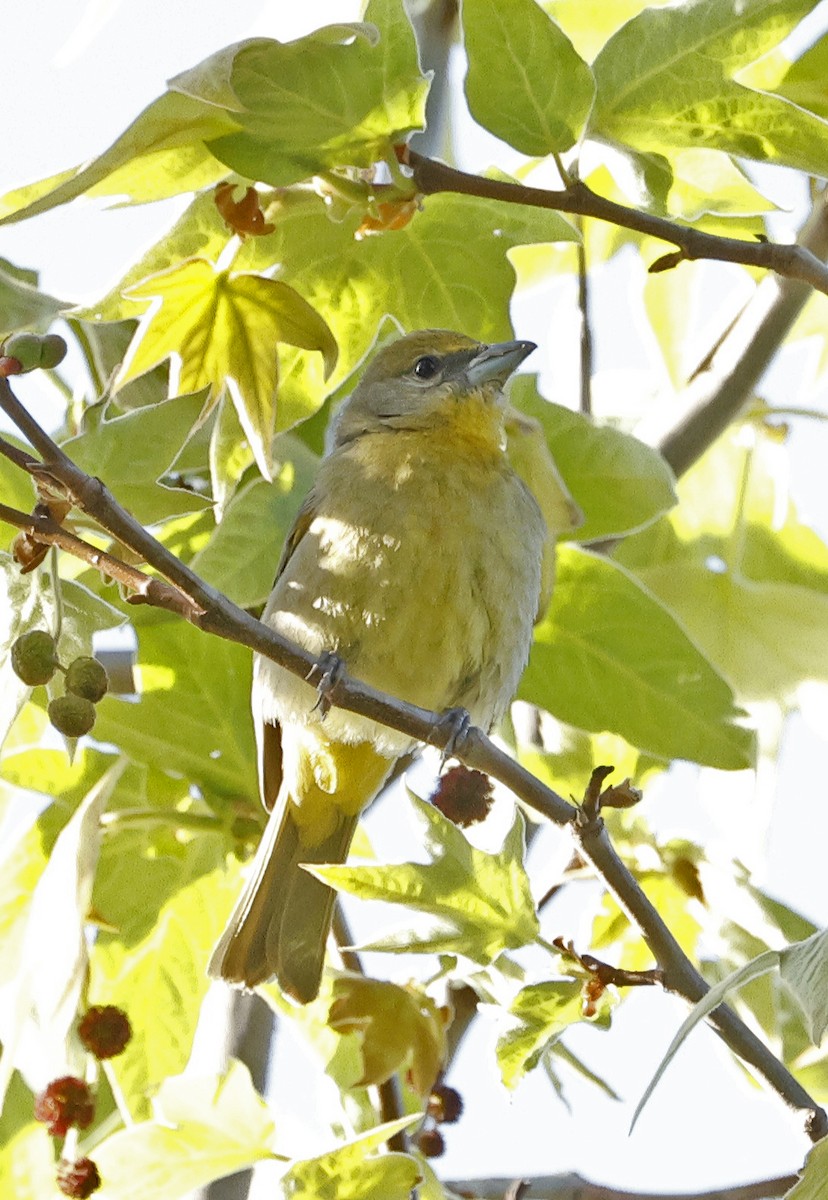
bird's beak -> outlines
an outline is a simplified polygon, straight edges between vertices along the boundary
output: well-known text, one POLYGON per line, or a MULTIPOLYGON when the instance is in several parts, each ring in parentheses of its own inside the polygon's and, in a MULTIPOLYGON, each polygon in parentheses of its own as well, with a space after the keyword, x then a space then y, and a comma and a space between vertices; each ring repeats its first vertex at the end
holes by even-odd
POLYGON ((529 354, 537 348, 535 343, 528 341, 511 341, 484 346, 473 358, 466 369, 466 375, 472 389, 491 382, 502 385, 529 354))

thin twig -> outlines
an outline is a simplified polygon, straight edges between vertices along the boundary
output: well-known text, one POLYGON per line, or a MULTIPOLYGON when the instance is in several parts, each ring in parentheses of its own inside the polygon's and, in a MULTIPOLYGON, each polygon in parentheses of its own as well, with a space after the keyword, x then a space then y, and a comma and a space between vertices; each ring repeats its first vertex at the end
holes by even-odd
MULTIPOLYGON (((592 820, 578 819, 580 811, 542 783, 500 749, 477 727, 459 734, 454 720, 377 692, 343 673, 327 696, 332 705, 369 717, 414 739, 450 751, 454 757, 502 782, 522 801, 558 825, 572 827, 582 856, 590 861, 644 936, 665 976, 666 986, 695 1003, 708 987, 684 953, 658 913, 610 843, 600 816, 592 820)), ((183 592, 192 603, 181 615, 201 629, 245 645, 316 685, 325 677, 328 664, 282 638, 204 582, 154 538, 116 502, 101 481, 90 477, 72 462, 15 398, 6 380, 0 379, 0 405, 43 457, 43 467, 89 516, 183 592)), ((757 1070, 790 1106, 803 1111, 808 1134, 815 1141, 828 1132, 828 1117, 819 1105, 777 1059, 728 1008, 721 1006, 709 1018, 728 1046, 757 1070)), ((143 602, 153 603, 153 588, 147 587, 143 602)), ((105 571, 110 560, 101 558, 95 565, 105 571)))
POLYGON ((802 245, 758 241, 754 242, 712 234, 619 204, 595 193, 582 181, 574 178, 564 190, 547 190, 466 173, 434 159, 424 157, 409 149, 403 159, 412 170, 414 187, 422 195, 451 192, 591 217, 658 238, 679 248, 679 252, 651 265, 651 270, 663 270, 684 260, 710 259, 763 268, 793 280, 799 280, 828 295, 828 266, 802 245))

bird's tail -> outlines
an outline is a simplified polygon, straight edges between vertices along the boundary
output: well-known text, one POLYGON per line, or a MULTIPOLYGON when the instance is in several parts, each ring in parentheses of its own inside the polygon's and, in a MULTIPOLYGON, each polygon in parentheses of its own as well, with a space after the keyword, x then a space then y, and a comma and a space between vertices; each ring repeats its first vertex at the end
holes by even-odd
POLYGON ((301 867, 301 863, 344 863, 358 822, 358 815, 338 814, 338 822, 329 836, 312 847, 303 844, 300 831, 293 814, 294 806, 286 796, 270 816, 248 878, 225 931, 214 950, 207 968, 210 976, 250 988, 275 977, 282 990, 304 1004, 312 1000, 318 993, 336 893, 301 867))

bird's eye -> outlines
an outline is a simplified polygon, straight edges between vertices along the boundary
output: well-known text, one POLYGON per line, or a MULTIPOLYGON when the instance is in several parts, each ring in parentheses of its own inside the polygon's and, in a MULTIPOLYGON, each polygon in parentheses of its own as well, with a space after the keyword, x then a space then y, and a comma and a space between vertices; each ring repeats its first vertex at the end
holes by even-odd
POLYGON ((440 364, 438 359, 432 356, 423 356, 416 361, 413 368, 413 373, 417 378, 425 380, 433 378, 438 372, 440 368, 440 364))

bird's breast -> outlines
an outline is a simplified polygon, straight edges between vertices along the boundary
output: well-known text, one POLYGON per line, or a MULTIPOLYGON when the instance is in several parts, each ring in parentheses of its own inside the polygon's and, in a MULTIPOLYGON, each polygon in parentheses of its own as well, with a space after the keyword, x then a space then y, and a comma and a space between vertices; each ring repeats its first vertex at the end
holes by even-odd
MULTIPOLYGON (((435 454, 397 432, 379 444, 364 438, 323 462, 315 488, 317 504, 308 528, 277 582, 264 616, 276 629, 313 652, 334 651, 343 658, 350 673, 378 689, 425 708, 440 710, 454 706, 468 707, 474 721, 487 728, 500 716, 514 693, 527 658, 540 587, 540 568, 545 530, 537 505, 502 455, 435 454)), ((309 687, 269 662, 257 663, 257 685, 278 720, 300 719, 315 702, 309 687)), ((328 734, 358 741, 367 736, 361 719, 339 712, 330 712, 328 734)), ((394 754, 405 740, 389 732, 394 754)))

